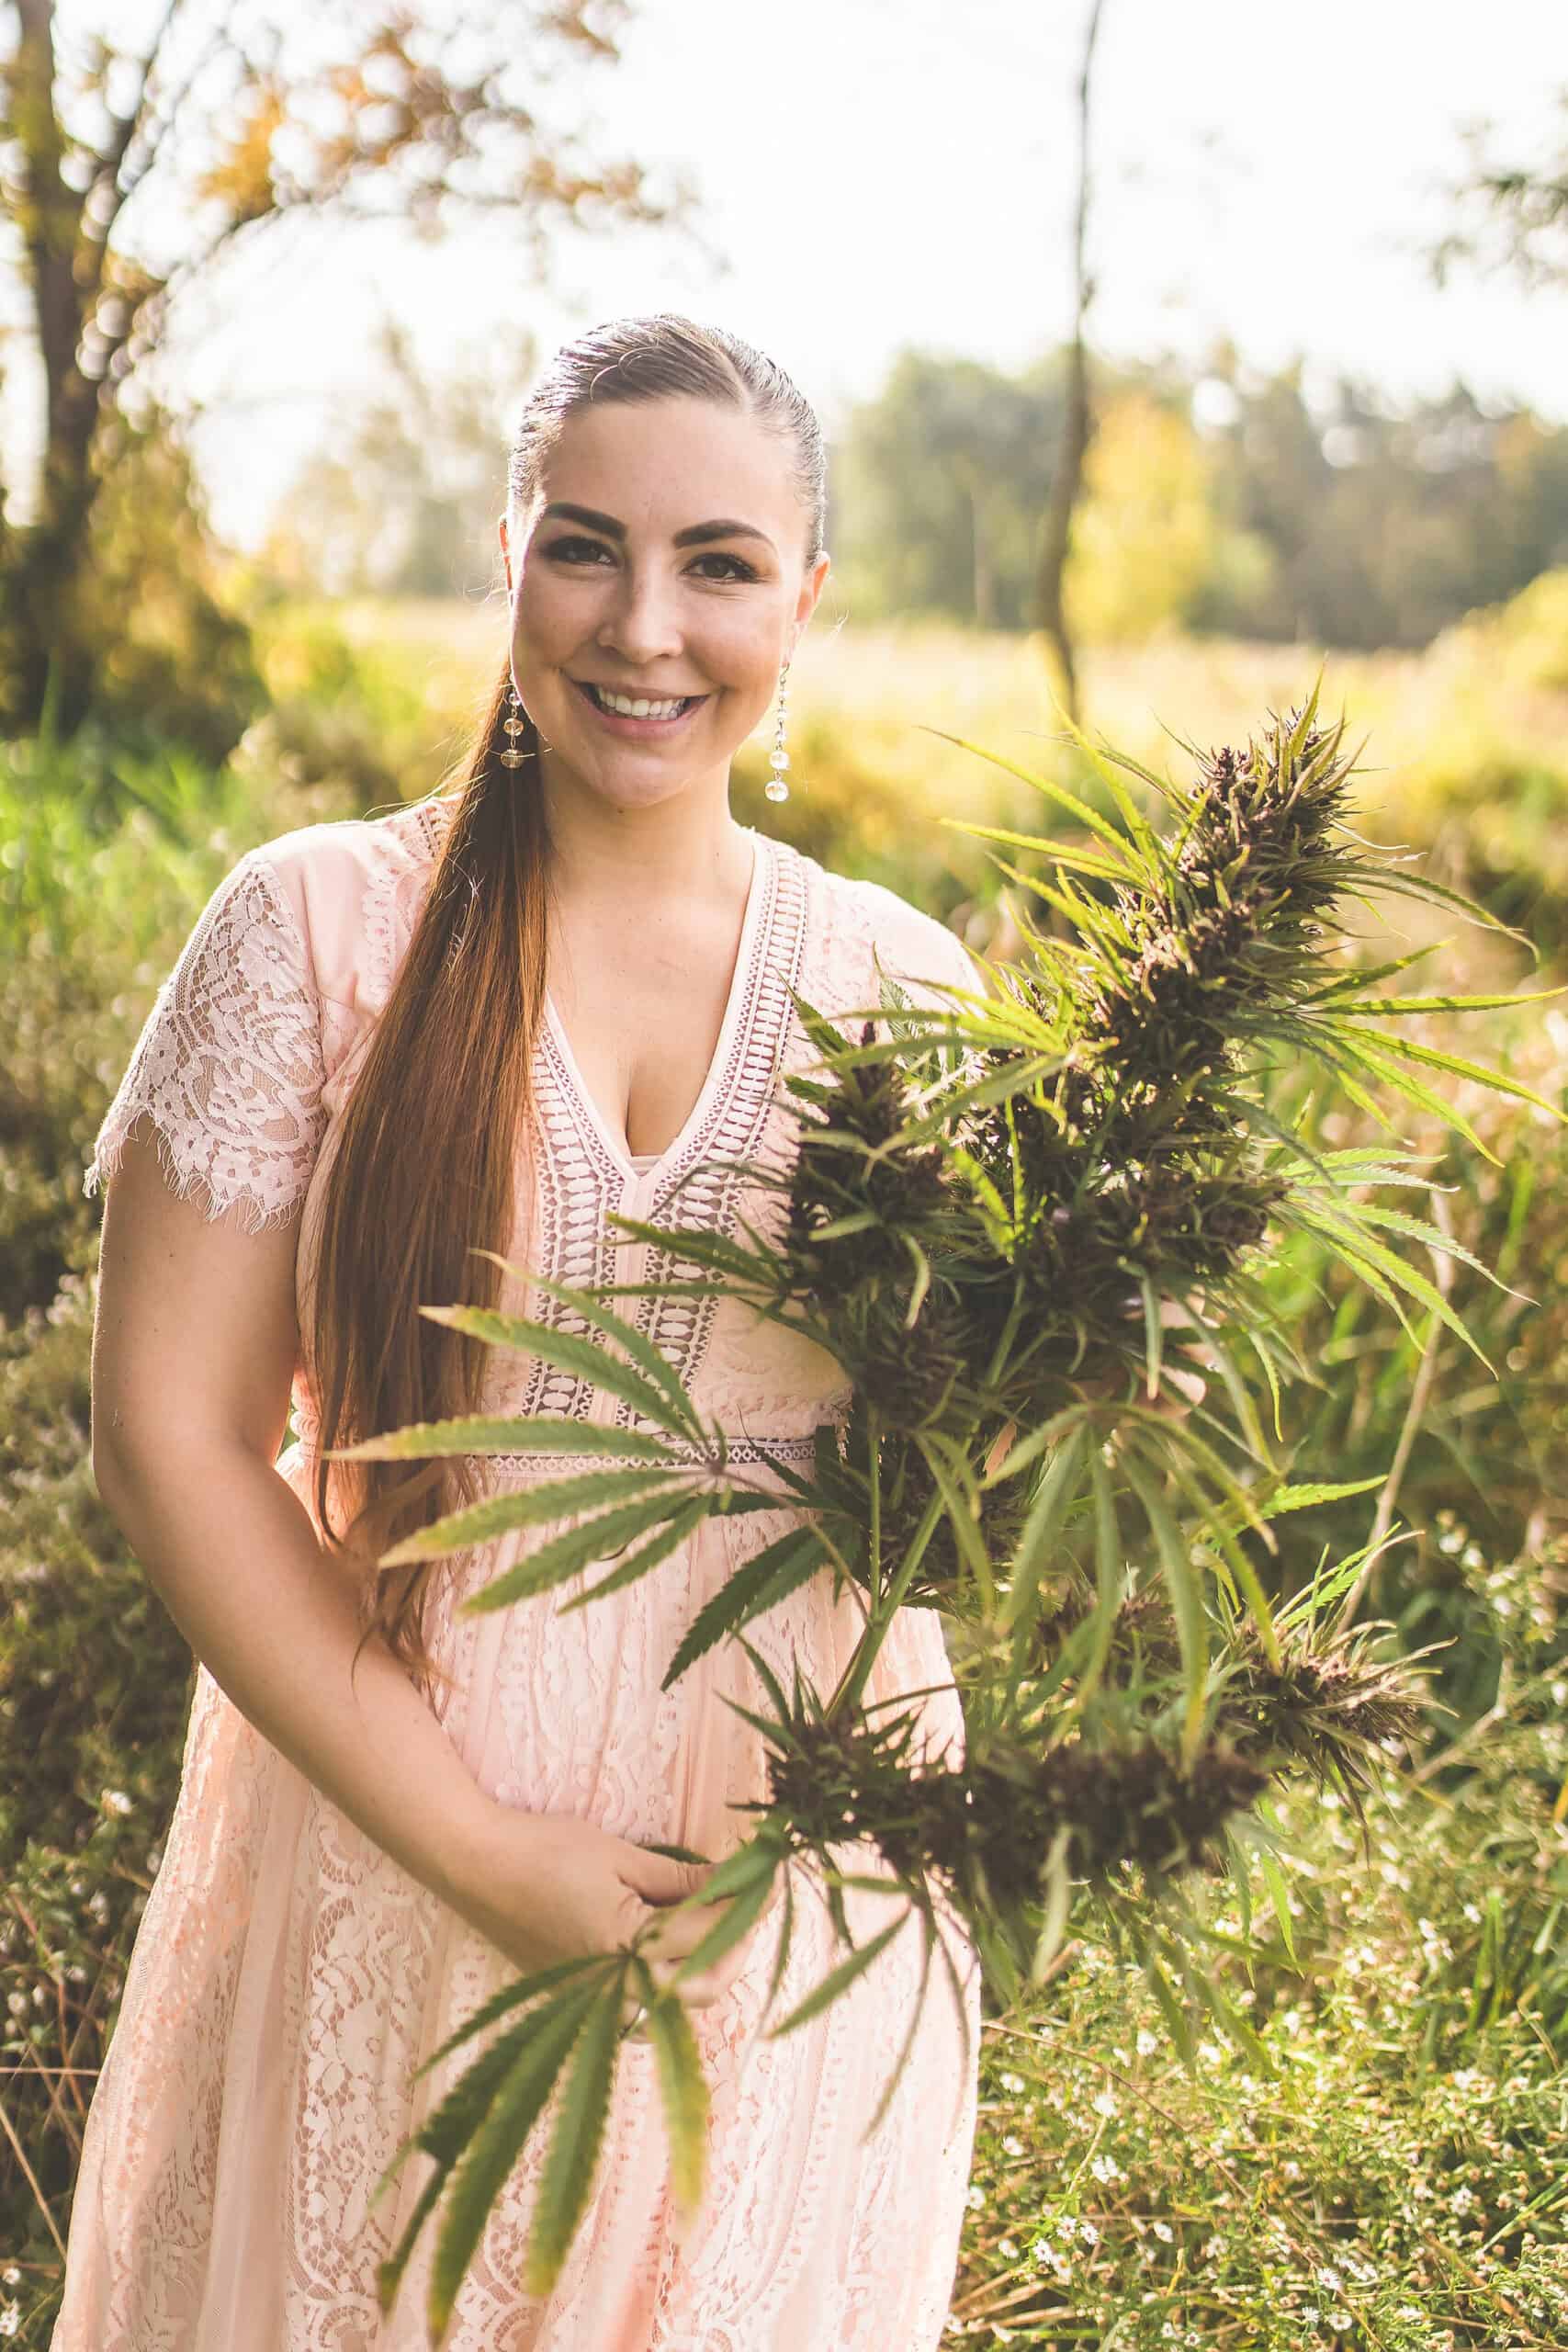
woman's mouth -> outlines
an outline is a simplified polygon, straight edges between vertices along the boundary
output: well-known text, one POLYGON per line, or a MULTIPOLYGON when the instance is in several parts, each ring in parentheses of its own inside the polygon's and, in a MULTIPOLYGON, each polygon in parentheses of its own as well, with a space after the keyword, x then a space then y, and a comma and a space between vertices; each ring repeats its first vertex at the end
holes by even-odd
POLYGON ((574 679, 570 682, 601 724, 613 733, 637 741, 679 730, 708 698, 705 695, 661 699, 616 695, 618 703, 633 705, 629 709, 613 707, 601 697, 608 691, 588 682, 574 679))

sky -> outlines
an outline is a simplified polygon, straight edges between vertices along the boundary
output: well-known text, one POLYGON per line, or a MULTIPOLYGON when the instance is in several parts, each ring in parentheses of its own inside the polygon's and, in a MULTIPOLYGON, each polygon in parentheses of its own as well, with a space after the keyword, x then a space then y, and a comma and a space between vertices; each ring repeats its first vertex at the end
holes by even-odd
MULTIPOLYGON (((258 538, 275 496, 311 450, 333 446, 374 377, 368 338, 383 309, 405 322, 435 370, 488 330, 530 328, 547 347, 582 326, 624 312, 673 309, 728 323, 768 349, 811 396, 831 434, 850 403, 874 391, 901 346, 972 355, 1009 368, 1024 366, 1069 329, 1076 80, 1085 0, 792 0, 788 8, 724 0, 639 0, 620 65, 557 91, 546 109, 585 118, 601 149, 690 173, 703 199, 701 234, 721 264, 671 230, 562 241, 549 288, 539 288, 504 213, 440 249, 417 243, 393 223, 333 238, 316 229, 237 262, 183 317, 170 362, 200 407, 197 445, 217 525, 242 543, 258 538)), ((1568 89, 1568 8, 1558 0, 1318 1, 1310 12, 1263 0, 1106 0, 1095 77, 1092 344, 1111 355, 1199 357, 1224 335, 1258 368, 1303 356, 1312 383, 1348 370, 1400 401, 1466 380, 1478 395, 1568 421, 1568 300, 1498 282, 1433 287, 1419 251, 1446 225, 1439 183, 1462 169, 1461 124, 1488 117, 1516 153, 1540 153, 1554 125, 1553 93, 1568 89)))

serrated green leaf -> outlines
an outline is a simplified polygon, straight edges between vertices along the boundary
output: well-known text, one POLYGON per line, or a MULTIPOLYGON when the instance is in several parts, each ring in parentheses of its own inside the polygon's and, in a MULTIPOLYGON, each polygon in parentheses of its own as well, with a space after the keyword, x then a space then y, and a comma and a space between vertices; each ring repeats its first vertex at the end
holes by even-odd
MULTIPOLYGON (((923 730, 964 750, 1025 783, 1108 844, 1121 876, 1133 888, 1140 881, 1138 869, 1130 854, 1126 836, 1089 805, 1055 782, 973 741, 931 727, 923 730)), ((1043 855, 1053 855, 1055 845, 1048 837, 1042 839, 1025 837, 1021 845, 1035 849, 1043 855)), ((942 820, 953 829, 968 833, 976 829, 966 820, 946 818, 942 820)))
POLYGON ((779 2025, 772 2030, 767 2038, 775 2040, 807 2023, 831 2006, 855 1979, 873 1962, 905 1925, 912 1906, 908 1906, 898 1917, 850 1953, 779 2025))
POLYGON ((660 1689, 668 1690, 694 1660, 722 1637, 764 1612, 814 1574, 825 1558, 820 1541, 813 1528, 794 1528, 748 1558, 704 1605, 683 1636, 661 1680, 660 1689))
POLYGON ((387 1460, 469 1455, 479 1457, 532 1452, 595 1454, 628 1454, 643 1460, 680 1466, 681 1460, 662 1441, 647 1433, 561 1417, 524 1415, 511 1418, 457 1417, 408 1425, 348 1447, 325 1449, 326 1459, 387 1460))
POLYGON ((772 1862, 766 1871, 740 1883, 732 1894, 715 1893, 711 1881, 699 1891, 700 1903, 723 1902, 721 1916, 694 1948, 678 1963, 671 1983, 676 1986, 710 1966, 739 1941, 760 1917, 768 1903, 776 1864, 772 1862))
POLYGON ((664 1395, 671 1408, 694 1437, 701 1436, 701 1419, 674 1368, 637 1326, 608 1308, 587 1286, 559 1282, 537 1272, 516 1268, 490 1250, 476 1251, 514 1274, 525 1277, 533 1286, 580 1314, 613 1339, 664 1395))
POLYGON ((660 1388, 635 1368, 595 1341, 535 1320, 473 1306, 421 1306, 418 1311, 427 1318, 475 1339, 535 1356, 571 1373, 624 1401, 670 1434, 685 1440, 694 1433, 686 1417, 673 1409, 660 1388))
POLYGON ((516 2059, 454 2177, 434 2253, 428 2286, 426 2314, 433 2341, 438 2338, 449 2324, 457 2294, 489 2215, 588 2018, 609 2007, 613 2017, 619 2012, 618 1986, 607 1993, 596 1983, 557 1998, 537 2013, 535 2032, 516 2059))
POLYGON ((903 2041, 895 2065, 879 2098, 877 2106, 865 2129, 863 2139, 872 2140, 883 2123, 916 2044, 917 2033, 923 2011, 936 1936, 935 1928, 928 1917, 921 1917, 924 1944, 920 1977, 903 2041))
POLYGON ((669 1518, 670 1496, 661 1490, 652 1496, 598 1515, 549 1539, 491 1583, 466 1598, 458 1606, 464 1613, 483 1613, 552 1589, 581 1569, 613 1555, 621 1546, 669 1518))
POLYGON ((1130 1447, 1122 1450, 1122 1467, 1142 1505, 1153 1533, 1172 1605, 1183 1668, 1186 1705, 1181 1741, 1182 1761, 1189 1764, 1196 1749, 1206 1702, 1206 1681, 1209 1660, 1208 1623, 1201 1598, 1201 1578, 1175 1520, 1153 1479, 1136 1461, 1130 1447))
POLYGON ((702 1494, 679 1506, 671 1516, 667 1525, 656 1532, 640 1548, 628 1555, 612 1573, 559 1605, 557 1614, 569 1613, 641 1577, 674 1552, 702 1521, 714 1513, 714 1498, 702 1494))
POLYGON ((619 2042, 623 1992, 618 1983, 589 2012, 572 2054, 543 2169, 525 2261, 525 2290, 533 2295, 547 2296, 555 2285, 587 2205, 609 2115, 619 2042))
POLYGON ((619 1497, 643 1493, 667 1494, 683 1484, 681 1476, 652 1464, 621 1471, 597 1470, 573 1477, 520 1488, 484 1498, 442 1517, 406 1538, 380 1556, 380 1565, 390 1566, 438 1557, 467 1546, 479 1546, 516 1530, 570 1515, 619 1497))
POLYGON ((704 2193, 710 2095, 696 2038, 685 2007, 678 1996, 660 1993, 650 1969, 638 1956, 633 1961, 645 2007, 644 2024, 655 2055, 671 2157, 671 2190, 677 2209, 688 2218, 696 2213, 704 2193))
POLYGON ((1003 1626, 1021 1642, 1031 1623, 1037 1602, 1039 1586, 1048 1553, 1055 1547, 1078 1487, 1086 1447, 1095 1442, 1092 1433, 1081 1426, 1065 1439, 1049 1465, 1020 1534, 1011 1566, 1010 1589, 1001 1612, 1003 1626))
POLYGON ((574 1975, 581 1975, 603 1965, 602 1955, 588 1954, 556 1963, 515 1980, 502 1987, 469 2017, 415 2069, 413 2080, 420 2080, 457 2049, 516 2007, 558 1986, 574 1975))

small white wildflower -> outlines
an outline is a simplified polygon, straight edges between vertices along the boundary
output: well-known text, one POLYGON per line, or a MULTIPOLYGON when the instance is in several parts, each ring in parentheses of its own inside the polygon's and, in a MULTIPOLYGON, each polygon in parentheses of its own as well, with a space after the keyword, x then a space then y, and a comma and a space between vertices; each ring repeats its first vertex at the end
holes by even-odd
POLYGON ((1103 2186, 1122 2177, 1121 2170, 1113 2158, 1098 2154, 1091 2159, 1090 2169, 1096 2180, 1103 2186))
POLYGON ((1023 2154, 1023 2143, 1016 2135, 1009 2134, 1004 2137, 1001 2143, 1003 2150, 1010 2156, 1018 2156, 1023 2154))
POLYGON ((28 1995, 19 1991, 14 1991, 7 1996, 7 2008, 12 2017, 21 2017, 27 2013, 28 2007, 28 1995))
POLYGON ((125 1792, 115 1790, 106 1790, 102 1792, 101 1801, 105 1808, 119 1815, 129 1815, 133 1809, 133 1801, 125 1792))
POLYGON ((1017 2257, 1018 2249, 1014 2242, 1010 2238, 1004 2237, 998 2243, 998 2251, 1007 2259, 1013 2259, 1017 2257))
POLYGON ((1301 2315, 1303 2321, 1309 2324, 1316 2324, 1320 2317, 1320 2311, 1316 2305, 1308 2305, 1303 2307, 1301 2315))
POLYGON ((1347 2311, 1337 2310, 1329 2314, 1329 2325, 1337 2331, 1348 2329, 1353 2324, 1352 2315, 1347 2311))
POLYGON ((986 2201, 984 2190, 977 2185, 972 2185, 968 2189, 966 2195, 966 2202, 970 2210, 977 2211, 983 2208, 986 2201))
POLYGON ((1091 2247, 1099 2243, 1100 2233, 1097 2227, 1090 2222, 1085 2220, 1078 2222, 1078 2232, 1081 2238, 1091 2247))
POLYGON ((1152 2225, 1155 2235, 1164 2243, 1168 2244, 1173 2242, 1173 2231, 1168 2222, 1156 2220, 1152 2225))
POLYGON ((1114 2118, 1120 2111, 1113 2095, 1109 2090, 1100 2090, 1094 2098, 1090 2103, 1094 2111, 1105 2118, 1114 2118))
POLYGON ((1145 2056, 1153 2054, 1159 2046, 1156 2037, 1145 2029, 1140 2029, 1137 2034, 1135 2046, 1139 2055, 1145 2056))
POLYGON ((19 2302, 10 2301, 0 2308, 0 2337, 12 2337, 17 2335, 20 2326, 21 2312, 19 2302))
POLYGON ((1335 2269, 1325 2266, 1319 2267, 1315 2274, 1317 2282, 1333 2292, 1337 2290, 1341 2284, 1340 2274, 1335 2269))
POLYGON ((1450 2200, 1450 2209, 1457 2214, 1462 2214, 1468 2211, 1474 2201, 1473 2194, 1468 2186, 1461 2185, 1450 2200))
POLYGON ((10 2287, 19 2284, 21 2275, 19 2269, 14 2265, 7 2265, 0 2277, 4 2284, 10 2287))
POLYGON ((1077 2232, 1079 2225, 1075 2217, 1069 2213, 1064 2213, 1058 2217, 1057 2227, 1060 2234, 1070 2240, 1077 2232))
POLYGON ((1211 2064, 1217 2064, 1223 2062, 1225 2053, 1222 2046, 1212 2041, 1206 2039, 1199 2043, 1198 2048, 1199 2055, 1211 2064))
POLYGON ((1001 2087, 1012 2094, 1021 2093, 1025 2087, 1023 2078, 1015 2073, 1004 2072, 998 2077, 1001 2087))

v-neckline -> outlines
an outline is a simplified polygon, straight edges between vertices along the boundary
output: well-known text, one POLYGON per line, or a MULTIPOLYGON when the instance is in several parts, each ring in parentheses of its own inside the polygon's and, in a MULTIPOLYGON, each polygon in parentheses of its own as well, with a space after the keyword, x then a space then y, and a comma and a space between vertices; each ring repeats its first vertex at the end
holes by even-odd
POLYGON ((547 984, 544 994, 545 1017, 581 1110, 631 1187, 650 1185, 684 1146, 706 1116, 730 1055, 730 1046, 738 1028, 748 1014, 757 978, 751 949, 760 920, 766 863, 771 853, 772 838, 749 828, 753 844, 753 861, 732 974, 716 1046, 695 1101, 674 1137, 641 1169, 636 1165, 626 1144, 615 1136, 584 1079, 556 1002, 547 984))

